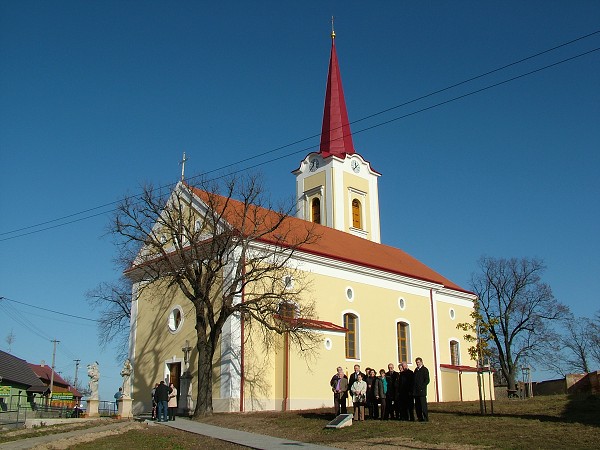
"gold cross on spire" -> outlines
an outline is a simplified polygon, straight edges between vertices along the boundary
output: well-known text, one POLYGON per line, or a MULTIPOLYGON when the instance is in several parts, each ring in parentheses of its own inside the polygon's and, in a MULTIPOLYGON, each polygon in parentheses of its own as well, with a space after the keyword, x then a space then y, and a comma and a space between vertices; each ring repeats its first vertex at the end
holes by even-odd
POLYGON ((334 16, 332 16, 331 19, 331 38, 333 39, 335 38, 334 23, 334 16))

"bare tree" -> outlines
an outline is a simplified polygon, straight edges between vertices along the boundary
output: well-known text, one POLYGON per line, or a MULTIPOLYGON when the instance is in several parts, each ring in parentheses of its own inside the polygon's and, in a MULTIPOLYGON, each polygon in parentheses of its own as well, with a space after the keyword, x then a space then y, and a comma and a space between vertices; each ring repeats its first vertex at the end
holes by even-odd
POLYGON ((561 348, 567 353, 566 361, 569 367, 569 373, 578 372, 583 372, 587 373, 600 368, 600 312, 597 312, 595 318, 580 317, 566 322, 564 328, 566 333, 561 340, 561 348))
POLYGON ((104 347, 112 342, 116 343, 115 361, 121 361, 128 356, 128 344, 131 309, 132 283, 128 278, 123 276, 116 283, 102 283, 95 288, 86 293, 86 298, 93 308, 99 309, 101 313, 98 320, 98 337, 100 344, 104 347))
POLYGON ((564 326, 565 334, 561 336, 560 342, 567 355, 565 361, 569 369, 569 373, 576 373, 580 372, 589 373, 592 367, 592 352, 593 338, 592 333, 593 323, 587 318, 571 318, 565 321, 564 326))
POLYGON ((595 365, 599 362, 596 358, 598 339, 598 331, 597 326, 592 319, 584 317, 576 318, 570 315, 561 322, 560 333, 556 333, 553 339, 554 343, 548 346, 540 359, 543 366, 563 376, 572 373, 587 373, 594 369, 595 365))
POLYGON ((590 321, 590 328, 589 333, 591 337, 591 345, 590 352, 597 365, 596 367, 600 367, 600 311, 597 311, 594 320, 590 321))
POLYGON ((86 397, 90 395, 91 391, 88 385, 83 385, 81 381, 82 380, 77 380, 77 384, 76 382, 75 384, 71 376, 67 375, 66 375, 62 377, 68 384, 76 389, 83 396, 81 397, 86 397))
POLYGON ((12 351, 12 345, 15 341, 16 337, 12 329, 11 330, 7 336, 6 336, 5 340, 8 346, 8 353, 11 353, 12 351))
POLYGON ((553 341, 550 323, 568 316, 568 309, 556 300, 552 293, 550 286, 543 282, 541 276, 546 268, 542 260, 525 258, 520 259, 514 258, 510 259, 482 257, 479 261, 480 272, 472 275, 472 288, 479 298, 478 305, 484 326, 479 330, 484 334, 483 339, 489 338, 495 345, 500 368, 508 382, 508 389, 515 389, 519 365, 525 358, 535 358, 543 353, 544 349, 553 341))
POLYGON ((220 183, 199 183, 195 186, 180 182, 170 194, 147 185, 141 197, 124 199, 119 206, 111 231, 120 238, 121 255, 134 261, 127 273, 137 283, 139 296, 144 288, 176 289, 193 304, 195 313, 196 347, 198 352, 196 417, 212 413, 213 358, 226 321, 233 316, 241 318, 246 329, 258 330, 266 345, 274 345, 276 335, 286 334, 289 340, 304 350, 314 349, 318 338, 312 331, 304 326, 314 315, 314 305, 303 292, 307 285, 302 273, 294 264, 294 255, 301 246, 317 241, 313 224, 293 218, 296 202, 274 208, 266 197, 257 176, 230 178, 220 183))

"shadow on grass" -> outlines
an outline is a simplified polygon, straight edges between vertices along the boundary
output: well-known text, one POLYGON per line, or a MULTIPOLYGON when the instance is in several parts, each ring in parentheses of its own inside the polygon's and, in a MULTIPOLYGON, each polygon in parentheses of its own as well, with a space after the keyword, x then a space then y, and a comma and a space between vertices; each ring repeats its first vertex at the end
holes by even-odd
POLYGON ((568 395, 568 401, 563 412, 563 417, 572 422, 576 422, 600 427, 600 415, 598 411, 600 410, 600 395, 583 395, 568 395))
POLYGON ((307 411, 298 415, 302 417, 308 419, 312 419, 325 421, 329 422, 333 420, 336 416, 333 413, 329 412, 307 411))
MULTIPOLYGON (((600 397, 597 395, 580 395, 569 395, 565 406, 560 414, 556 415, 533 413, 494 413, 493 417, 506 417, 530 420, 535 420, 543 422, 570 423, 577 423, 600 427, 600 414, 597 413, 600 409, 600 397)), ((438 415, 473 416, 475 417, 482 415, 478 412, 469 412, 451 411, 443 410, 439 403, 436 407, 432 408, 429 412, 438 415)))

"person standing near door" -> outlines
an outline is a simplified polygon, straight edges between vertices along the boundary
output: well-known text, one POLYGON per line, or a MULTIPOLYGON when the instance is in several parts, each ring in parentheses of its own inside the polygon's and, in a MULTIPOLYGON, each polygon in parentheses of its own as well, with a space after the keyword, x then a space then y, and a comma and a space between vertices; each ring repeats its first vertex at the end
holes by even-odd
POLYGON ((158 408, 158 415, 157 422, 167 422, 168 418, 167 414, 169 395, 169 388, 162 379, 155 392, 155 396, 158 408))
POLYGON ((169 387, 168 408, 169 420, 174 421, 175 421, 175 415, 177 407, 177 396, 178 392, 173 383, 170 383, 169 387))

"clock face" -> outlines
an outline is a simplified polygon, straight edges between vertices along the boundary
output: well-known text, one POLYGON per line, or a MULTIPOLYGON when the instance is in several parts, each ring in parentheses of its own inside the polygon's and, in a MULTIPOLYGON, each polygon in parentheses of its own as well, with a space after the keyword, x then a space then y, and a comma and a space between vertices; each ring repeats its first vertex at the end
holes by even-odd
POLYGON ((309 169, 312 173, 313 172, 317 170, 319 166, 319 162, 318 159, 312 159, 310 162, 309 169))
POLYGON ((351 167, 354 172, 357 173, 360 171, 360 166, 358 161, 354 160, 351 163, 351 167))

